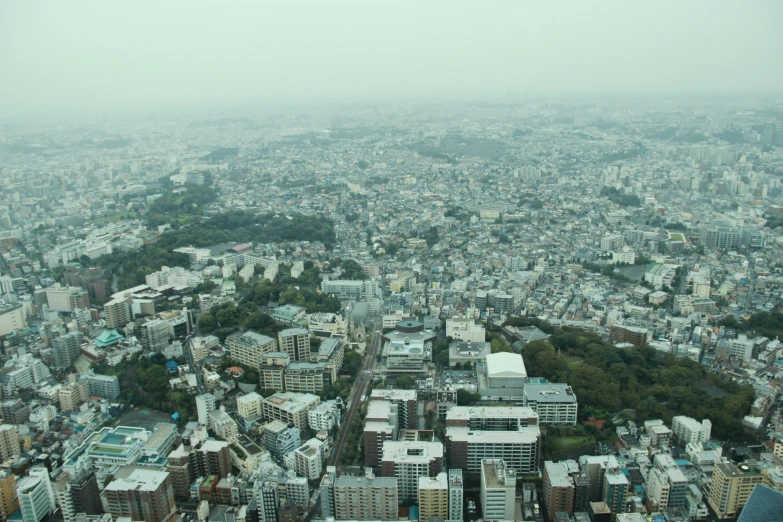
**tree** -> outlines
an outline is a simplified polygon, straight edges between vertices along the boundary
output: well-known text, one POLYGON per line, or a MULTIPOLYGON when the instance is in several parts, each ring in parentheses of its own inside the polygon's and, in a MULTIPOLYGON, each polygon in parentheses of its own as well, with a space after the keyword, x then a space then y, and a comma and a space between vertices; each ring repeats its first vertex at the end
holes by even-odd
POLYGON ((511 348, 502 336, 496 336, 491 342, 491 353, 512 352, 511 348))
POLYGON ((404 389, 404 390, 413 389, 415 385, 415 381, 411 377, 407 376, 402 376, 397 379, 395 384, 397 388, 404 389))
POLYGON ((457 389, 457 406, 467 406, 480 401, 482 397, 477 393, 473 393, 467 390, 463 389, 457 389))

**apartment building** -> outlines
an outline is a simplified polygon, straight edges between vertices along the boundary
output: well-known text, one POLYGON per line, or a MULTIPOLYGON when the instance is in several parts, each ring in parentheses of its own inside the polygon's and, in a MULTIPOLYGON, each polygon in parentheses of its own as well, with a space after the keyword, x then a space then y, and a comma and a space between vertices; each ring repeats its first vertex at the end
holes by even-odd
POLYGON ((763 482, 763 476, 757 468, 755 462, 751 461, 737 465, 727 462, 722 462, 715 465, 713 470, 712 483, 709 494, 708 503, 719 519, 737 516, 747 502, 754 488, 763 482))
POLYGON ((399 500, 398 479, 393 477, 373 477, 371 473, 368 477, 349 477, 345 476, 335 478, 333 486, 334 516, 335 520, 363 520, 394 521, 398 520, 399 500))
POLYGON ((55 511, 56 507, 54 492, 50 479, 48 470, 43 467, 36 467, 28 470, 28 475, 20 479, 17 483, 17 492, 18 500, 22 515, 23 522, 39 522, 55 511))
POLYGON ((398 406, 398 429, 417 429, 417 395, 415 390, 385 389, 373 389, 369 398, 370 401, 387 401, 398 406))
POLYGON ((277 342, 273 339, 267 336, 251 331, 231 335, 226 338, 226 347, 229 352, 230 356, 241 364, 258 370, 261 366, 264 354, 277 351, 277 342))
POLYGON ((506 465, 502 459, 485 459, 480 463, 481 481, 480 498, 482 507, 483 519, 487 521, 506 521, 515 520, 515 500, 516 474, 514 470, 506 465))
POLYGON ((523 391, 523 404, 538 414, 540 424, 561 425, 575 425, 577 420, 577 399, 571 387, 566 384, 525 384, 523 391))
POLYGON ((308 361, 310 358, 310 335, 308 330, 301 328, 290 328, 278 332, 278 351, 288 353, 291 361, 308 361))
POLYGON ((237 398, 237 408, 239 416, 246 420, 254 420, 260 418, 262 415, 262 408, 263 396, 255 392, 252 392, 237 398))
POLYGON ((558 462, 547 461, 544 463, 543 476, 543 487, 544 507, 547 519, 551 522, 555 522, 555 514, 558 512, 565 512, 572 514, 574 510, 575 491, 575 484, 569 472, 568 466, 564 463, 558 462))
POLYGON ((418 480, 418 495, 419 517, 419 521, 442 520, 447 520, 449 516, 449 485, 447 473, 443 472, 434 477, 427 477, 421 476, 418 480))
POLYGON ((323 463, 324 443, 317 439, 311 438, 298 448, 294 450, 294 469, 299 476, 305 477, 309 480, 315 480, 319 478, 323 469, 323 463))
POLYGON ((86 384, 88 389, 88 394, 91 396, 97 396, 110 399, 116 399, 120 393, 120 388, 118 376, 112 376, 97 374, 89 374, 81 376, 80 380, 86 384))
POLYGON ((264 399, 262 405, 263 417, 268 420, 278 419, 286 423, 293 423, 298 429, 302 430, 307 428, 309 410, 320 403, 319 397, 308 393, 278 392, 264 399))
POLYGON ((8 460, 13 456, 17 456, 21 455, 20 451, 19 434, 16 425, 12 424, 2 424, 0 427, 0 462, 4 462, 8 460))
POLYGON ((172 483, 168 472, 156 471, 144 469, 136 469, 124 478, 115 479, 106 486, 102 494, 106 508, 113 518, 122 517, 128 517, 132 520, 143 520, 147 522, 165 522, 176 510, 172 483))
POLYGON ((381 461, 382 477, 397 477, 400 499, 416 500, 418 495, 418 477, 430 477, 435 476, 443 470, 444 463, 443 446, 440 442, 410 441, 387 441, 383 442, 383 449, 381 461))
POLYGON ((675 416, 672 420, 671 428, 674 439, 680 443, 684 447, 690 443, 697 443, 709 441, 711 434, 711 421, 705 419, 700 422, 690 417, 684 416, 675 416))
POLYGON ((449 507, 448 518, 450 520, 463 520, 463 514, 464 510, 463 506, 464 490, 464 486, 462 470, 458 469, 448 469, 448 476, 449 507))

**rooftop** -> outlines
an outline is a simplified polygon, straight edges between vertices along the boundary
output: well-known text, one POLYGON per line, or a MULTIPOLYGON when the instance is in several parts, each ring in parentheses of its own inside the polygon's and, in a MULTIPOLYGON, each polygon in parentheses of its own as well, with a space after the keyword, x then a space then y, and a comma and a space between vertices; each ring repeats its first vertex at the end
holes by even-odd
POLYGON ((508 353, 487 354, 486 359, 487 376, 491 378, 497 378, 510 377, 523 378, 527 376, 525 366, 522 357, 518 354, 508 353))
POLYGON ((129 490, 146 491, 155 491, 170 474, 166 472, 140 469, 136 469, 128 476, 124 478, 114 480, 105 487, 105 490, 112 491, 125 491, 129 490))

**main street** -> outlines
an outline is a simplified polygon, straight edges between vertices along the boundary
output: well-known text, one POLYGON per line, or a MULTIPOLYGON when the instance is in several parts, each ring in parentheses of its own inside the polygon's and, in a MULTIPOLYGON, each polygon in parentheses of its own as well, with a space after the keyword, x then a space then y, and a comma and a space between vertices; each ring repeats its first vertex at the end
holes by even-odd
POLYGON ((340 459, 353 421, 354 415, 359 407, 361 402, 361 398, 366 392, 368 385, 372 378, 377 352, 381 344, 381 330, 373 330, 371 345, 366 351, 364 361, 357 376, 356 380, 350 400, 350 405, 343 419, 336 442, 336 447, 332 455, 329 465, 340 467, 340 459))

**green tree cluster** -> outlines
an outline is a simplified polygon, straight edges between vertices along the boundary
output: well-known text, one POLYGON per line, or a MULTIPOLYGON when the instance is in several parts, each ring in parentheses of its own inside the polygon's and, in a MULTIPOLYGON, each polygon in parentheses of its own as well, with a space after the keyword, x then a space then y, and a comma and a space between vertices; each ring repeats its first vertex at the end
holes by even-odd
POLYGON ((630 349, 619 349, 601 339, 600 335, 575 329, 559 328, 552 333, 548 341, 533 341, 524 347, 522 353, 529 374, 544 377, 553 382, 566 382, 571 385, 580 402, 580 416, 603 416, 626 409, 635 409, 639 420, 661 418, 668 423, 674 415, 685 415, 697 418, 710 418, 713 423, 715 436, 722 439, 738 439, 747 435, 741 420, 749 412, 754 396, 754 388, 725 381, 706 371, 698 362, 668 354, 664 354, 648 347, 634 347, 630 349), (726 393, 722 395, 707 393, 710 387, 726 393), (571 364, 566 357, 581 358, 581 363, 571 364))

